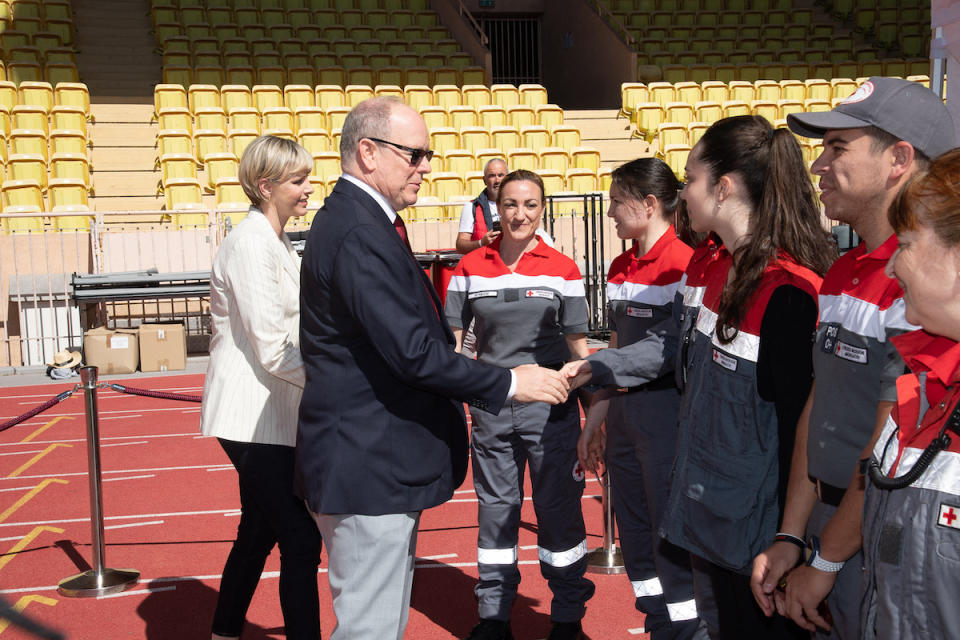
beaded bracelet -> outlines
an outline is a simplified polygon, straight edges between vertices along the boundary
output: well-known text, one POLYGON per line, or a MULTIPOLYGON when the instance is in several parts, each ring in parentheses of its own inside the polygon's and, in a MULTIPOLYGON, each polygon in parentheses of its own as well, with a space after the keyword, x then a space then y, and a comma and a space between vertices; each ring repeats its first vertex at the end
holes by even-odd
POLYGON ((795 545, 802 550, 806 548, 806 544, 802 538, 789 533, 777 532, 774 539, 777 542, 781 541, 790 543, 795 545))

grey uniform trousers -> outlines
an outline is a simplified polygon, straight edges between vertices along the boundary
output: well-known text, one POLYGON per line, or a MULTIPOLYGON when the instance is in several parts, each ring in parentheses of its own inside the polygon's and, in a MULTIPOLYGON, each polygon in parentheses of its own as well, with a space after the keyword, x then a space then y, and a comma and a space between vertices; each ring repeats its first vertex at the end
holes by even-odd
POLYGON ((666 541, 657 534, 669 492, 670 473, 675 453, 680 396, 675 388, 653 390, 638 390, 612 399, 607 417, 605 461, 610 475, 615 517, 626 570, 636 598, 636 608, 646 614, 644 628, 653 640, 696 638, 699 622, 693 590, 693 580, 689 553, 666 541))
POLYGON ((521 578, 516 557, 522 503, 525 465, 529 464, 532 486, 532 498, 537 520, 537 536, 541 573, 552 591, 551 618, 558 622, 578 621, 584 616, 585 603, 593 594, 594 584, 584 577, 586 566, 586 539, 581 507, 584 478, 577 461, 576 446, 580 431, 580 416, 576 399, 572 397, 566 403, 553 407, 545 403, 509 402, 497 416, 473 410, 471 444, 474 486, 479 500, 478 567, 479 581, 475 591, 479 601, 479 616, 487 619, 508 620, 521 578))

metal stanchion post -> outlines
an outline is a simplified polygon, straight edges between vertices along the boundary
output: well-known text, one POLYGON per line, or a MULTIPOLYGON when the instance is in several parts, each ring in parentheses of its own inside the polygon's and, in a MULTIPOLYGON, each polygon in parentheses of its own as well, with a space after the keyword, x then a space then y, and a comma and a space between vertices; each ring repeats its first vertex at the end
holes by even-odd
POLYGON ((60 581, 58 591, 61 595, 69 597, 96 597, 121 592, 138 582, 140 574, 137 570, 104 568, 104 529, 102 507, 102 496, 97 399, 98 368, 93 366, 80 367, 81 387, 85 392, 85 398, 91 517, 93 568, 60 581))
POLYGON ((609 471, 605 471, 601 479, 602 491, 603 525, 603 542, 602 546, 588 553, 588 562, 587 571, 592 573, 609 574, 619 574, 625 571, 621 552, 616 545, 615 538, 615 526, 611 484, 609 478, 609 471))

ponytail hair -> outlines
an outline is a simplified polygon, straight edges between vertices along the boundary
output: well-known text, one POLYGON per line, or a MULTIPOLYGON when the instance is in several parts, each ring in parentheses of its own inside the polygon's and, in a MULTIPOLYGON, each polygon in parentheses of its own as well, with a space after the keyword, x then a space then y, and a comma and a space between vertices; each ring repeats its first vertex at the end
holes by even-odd
POLYGON ((735 338, 753 295, 769 263, 782 251, 798 263, 822 276, 836 258, 836 250, 821 222, 820 208, 799 144, 787 129, 774 130, 765 118, 758 116, 737 116, 718 121, 707 130, 699 142, 699 160, 708 167, 714 184, 723 175, 736 174, 745 186, 751 210, 751 236, 734 253, 734 279, 725 289, 718 308, 717 335, 721 343, 728 343, 735 338))

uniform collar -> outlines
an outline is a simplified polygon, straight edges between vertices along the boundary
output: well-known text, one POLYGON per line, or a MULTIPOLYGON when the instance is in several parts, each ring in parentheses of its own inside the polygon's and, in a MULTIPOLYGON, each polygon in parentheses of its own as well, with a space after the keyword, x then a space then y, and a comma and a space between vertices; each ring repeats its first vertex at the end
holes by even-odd
POLYGON ((928 372, 945 386, 949 385, 960 380, 960 343, 944 337, 931 334, 923 330, 918 330, 892 337, 891 341, 900 353, 908 367, 915 373, 928 372))
MULTIPOLYGON (((549 257, 549 248, 540 236, 536 235, 538 243, 531 249, 522 254, 521 259, 526 256, 531 256, 543 258, 549 257)), ((486 247, 487 250, 486 257, 491 259, 494 255, 499 256, 500 250, 501 237, 498 236, 491 244, 486 247)))
POLYGON ((673 225, 671 224, 658 239, 648 252, 638 257, 637 255, 637 247, 638 243, 634 241, 631 256, 636 262, 652 262, 659 258, 669 245, 675 240, 677 240, 677 236, 673 225))
POLYGON ((862 244, 857 247, 862 253, 856 256, 857 261, 866 259, 873 260, 879 260, 886 263, 897 249, 898 241, 895 234, 892 234, 887 240, 871 252, 866 252, 866 247, 862 244))

